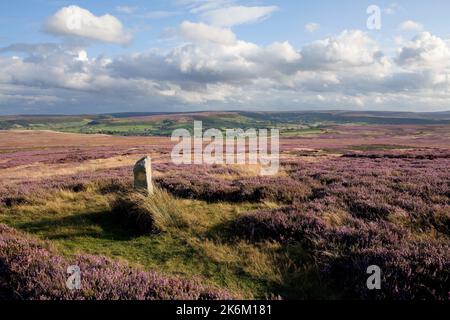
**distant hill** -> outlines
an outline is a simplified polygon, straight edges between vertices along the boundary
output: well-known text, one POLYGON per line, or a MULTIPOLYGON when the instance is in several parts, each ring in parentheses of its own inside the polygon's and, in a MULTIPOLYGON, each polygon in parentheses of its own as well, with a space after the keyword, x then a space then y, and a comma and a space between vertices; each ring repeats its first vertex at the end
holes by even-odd
POLYGON ((204 129, 213 128, 221 129, 232 128, 280 128, 285 135, 305 134, 317 132, 333 125, 348 124, 409 125, 450 125, 450 111, 432 113, 357 111, 309 111, 287 112, 258 112, 230 111, 226 112, 157 113, 117 113, 94 115, 63 116, 55 115, 32 115, 8 116, 0 117, 0 130, 12 130, 16 129, 29 130, 52 130, 65 132, 86 133, 96 133, 118 135, 142 135, 169 136, 175 129, 184 128, 190 130, 194 121, 203 121, 204 129))

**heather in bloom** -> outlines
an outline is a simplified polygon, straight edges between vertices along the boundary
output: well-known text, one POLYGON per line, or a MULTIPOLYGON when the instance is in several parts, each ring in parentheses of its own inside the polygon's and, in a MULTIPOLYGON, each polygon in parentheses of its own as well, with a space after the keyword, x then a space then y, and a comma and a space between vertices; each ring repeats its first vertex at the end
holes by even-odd
POLYGON ((413 242, 392 248, 376 247, 359 250, 353 250, 341 255, 332 258, 324 256, 321 264, 324 275, 336 281, 346 292, 349 297, 360 299, 430 300, 448 300, 448 294, 450 286, 450 254, 447 243, 432 241, 428 242, 413 242), (376 292, 367 290, 365 283, 367 275, 364 269, 371 265, 378 265, 382 271, 382 290, 376 292))
POLYGON ((188 280, 173 276, 169 277, 153 272, 145 272, 122 263, 115 262, 104 257, 83 255, 72 259, 67 259, 60 256, 46 244, 33 238, 22 234, 4 225, 0 225, 0 292, 5 299, 46 300, 175 300, 232 299, 232 295, 226 291, 206 285, 197 279, 188 280), (66 283, 68 276, 66 272, 67 266, 76 265, 81 269, 81 290, 71 290, 67 288, 66 283))
POLYGON ((373 222, 350 218, 344 226, 331 226, 322 218, 312 212, 304 212, 293 206, 281 209, 255 212, 245 215, 234 222, 230 228, 235 236, 242 237, 255 241, 262 241, 273 240, 292 245, 297 243, 308 249, 319 269, 323 278, 336 283, 339 287, 346 288, 345 294, 349 297, 364 299, 446 299, 450 285, 450 252, 448 248, 448 241, 424 240, 418 241, 413 239, 412 234, 391 223, 382 221, 373 222), (380 293, 369 292, 365 286, 366 275, 365 270, 369 265, 376 265, 386 271, 383 276, 385 286, 380 293))
POLYGON ((243 215, 230 224, 229 230, 235 237, 261 242, 269 240, 289 245, 298 245, 308 249, 311 258, 315 261, 322 278, 345 289, 344 296, 361 299, 447 299, 450 286, 450 252, 449 248, 450 188, 449 158, 447 153, 430 150, 402 154, 394 153, 359 153, 316 163, 291 162, 287 168, 290 177, 295 181, 306 184, 312 190, 307 198, 297 198, 294 204, 277 209, 255 211, 243 215), (366 267, 377 264, 383 272, 383 289, 379 292, 368 291, 365 285, 366 267))
POLYGON ((289 178, 261 177, 242 178, 234 180, 230 180, 220 179, 208 174, 181 174, 167 176, 157 180, 158 184, 172 193, 180 197, 194 199, 199 199, 209 201, 251 202, 266 201, 277 201, 287 203, 291 203, 308 197, 311 192, 311 187, 289 178))
MULTIPOLYGON (((449 151, 436 149, 410 149, 406 150, 353 151, 331 156, 314 151, 303 151, 298 155, 284 158, 280 177, 260 177, 239 167, 188 165, 177 166, 166 162, 155 162, 156 185, 162 190, 163 198, 151 199, 128 193, 132 188, 132 166, 127 166, 57 176, 30 181, 25 178, 0 181, 0 209, 12 214, 29 210, 38 217, 45 206, 37 207, 39 200, 60 189, 68 190, 70 195, 63 200, 64 208, 77 207, 69 198, 86 201, 83 196, 89 194, 101 199, 90 216, 81 206, 77 217, 67 223, 64 212, 58 213, 58 195, 51 209, 66 223, 67 230, 51 234, 56 237, 68 237, 67 243, 72 244, 72 234, 79 235, 77 223, 86 218, 89 222, 83 231, 90 237, 113 237, 117 229, 126 237, 160 245, 149 264, 166 265, 165 255, 172 249, 194 269, 194 274, 218 275, 214 282, 220 285, 227 283, 229 274, 243 286, 266 286, 258 292, 260 297, 278 295, 289 298, 320 297, 326 286, 338 289, 327 297, 362 299, 448 299, 449 284, 450 190, 449 151), (378 265, 382 271, 382 291, 368 292, 366 285, 368 265, 378 265)), ((228 297, 229 293, 205 285, 199 280, 190 280, 142 271, 102 257, 83 256, 72 259, 63 258, 45 244, 3 226, 0 242, 0 297, 34 299, 188 299, 228 297), (75 264, 80 266, 85 287, 79 292, 65 291, 66 267, 75 264), (36 261, 35 256, 46 257, 36 261)), ((34 163, 35 159, 52 164, 52 154, 30 151, 29 160, 0 155, 4 167, 34 163)), ((98 157, 83 150, 76 155, 64 150, 54 156, 63 165, 78 161, 76 157, 98 157)), ((42 230, 41 221, 16 226, 27 230, 42 230)), ((106 156, 123 155, 124 150, 104 150, 106 156)), ((289 139, 284 145, 284 150, 291 150, 297 142, 289 139)), ((46 214, 45 220, 61 223, 46 214)))

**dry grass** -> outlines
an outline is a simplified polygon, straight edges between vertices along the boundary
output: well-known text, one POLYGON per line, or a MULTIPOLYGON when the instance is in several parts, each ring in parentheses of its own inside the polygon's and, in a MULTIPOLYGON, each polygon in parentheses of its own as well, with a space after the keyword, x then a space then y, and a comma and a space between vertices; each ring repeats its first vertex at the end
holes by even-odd
POLYGON ((102 135, 90 135, 66 133, 61 133, 50 131, 0 131, 0 150, 31 150, 47 148, 63 148, 68 146, 73 147, 108 147, 106 146, 116 147, 120 146, 127 147, 151 145, 172 145, 170 138, 160 137, 125 137, 102 135))
POLYGON ((155 225, 157 229, 164 232, 173 231, 180 231, 188 226, 183 210, 174 197, 164 190, 156 188, 154 194, 148 197, 142 198, 143 204, 148 211, 151 212, 155 225))
POLYGON ((12 209, 19 211, 23 214, 34 214, 38 220, 39 216, 51 215, 60 216, 70 212, 90 212, 100 207, 109 207, 109 201, 110 195, 102 195, 98 193, 93 186, 86 186, 83 192, 75 192, 67 190, 60 190, 50 194, 45 195, 41 194, 37 197, 29 197, 29 202, 20 205, 12 209))
POLYGON ((137 192, 133 192, 118 196, 112 203, 112 212, 121 222, 137 231, 141 234, 147 234, 155 232, 162 232, 179 231, 186 228, 187 224, 183 215, 183 211, 174 198, 165 191, 156 187, 154 195, 147 196, 137 192))
POLYGON ((347 211, 343 210, 336 209, 333 211, 327 212, 323 212, 323 221, 330 227, 336 227, 344 225, 345 223, 351 216, 347 211))
POLYGON ((218 242, 207 239, 198 239, 194 238, 189 241, 189 244, 200 249, 201 254, 214 262, 227 265, 230 269, 239 268, 250 277, 261 279, 265 279, 265 281, 281 285, 283 280, 282 271, 277 263, 277 259, 275 252, 281 248, 279 244, 269 242, 260 244, 257 246, 244 241, 240 241, 232 244, 218 242))
POLYGON ((75 175, 85 172, 93 172, 98 170, 113 169, 123 167, 131 166, 139 159, 139 155, 135 156, 122 156, 105 159, 98 159, 85 161, 77 164, 42 164, 38 163, 30 165, 20 166, 0 170, 0 179, 6 179, 12 181, 20 181, 25 178, 28 180, 36 180, 54 177, 56 176, 75 175))

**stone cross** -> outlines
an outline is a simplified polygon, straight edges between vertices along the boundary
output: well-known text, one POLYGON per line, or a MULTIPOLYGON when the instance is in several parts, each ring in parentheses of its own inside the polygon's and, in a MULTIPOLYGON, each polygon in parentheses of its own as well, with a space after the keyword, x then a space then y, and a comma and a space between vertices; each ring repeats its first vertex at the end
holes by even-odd
POLYGON ((154 192, 154 187, 152 181, 152 165, 150 156, 145 156, 136 163, 134 167, 134 188, 139 191, 144 192, 151 196, 154 192))

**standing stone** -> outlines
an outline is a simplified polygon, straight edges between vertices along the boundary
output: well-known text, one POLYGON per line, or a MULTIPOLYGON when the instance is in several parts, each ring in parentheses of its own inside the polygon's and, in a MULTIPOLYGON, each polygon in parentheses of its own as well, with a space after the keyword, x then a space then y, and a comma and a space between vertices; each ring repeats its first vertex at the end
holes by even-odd
POLYGON ((152 168, 151 159, 148 155, 137 162, 134 167, 134 188, 139 191, 148 193, 148 195, 152 195, 154 193, 154 189, 152 181, 152 168))

